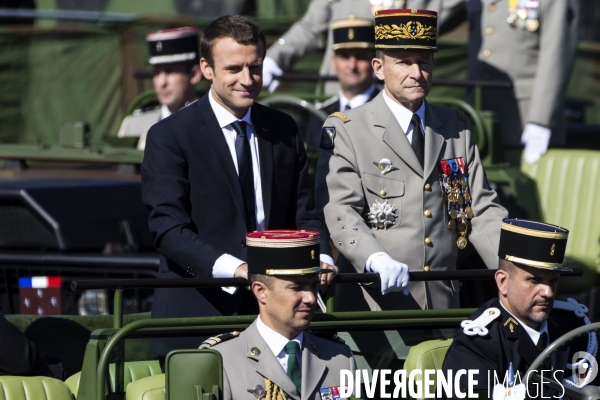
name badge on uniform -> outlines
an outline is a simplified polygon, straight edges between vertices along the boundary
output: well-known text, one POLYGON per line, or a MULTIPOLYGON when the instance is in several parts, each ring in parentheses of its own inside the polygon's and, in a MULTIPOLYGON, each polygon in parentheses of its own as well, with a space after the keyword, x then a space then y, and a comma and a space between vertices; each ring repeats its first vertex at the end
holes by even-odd
POLYGON ((332 149, 334 146, 334 141, 336 133, 335 127, 323 127, 321 140, 320 147, 324 149, 332 149))
POLYGON ((331 387, 329 388, 321 388, 320 390, 321 400, 328 400, 341 399, 339 387, 331 387))
POLYGON ((456 242, 458 248, 463 249, 468 245, 467 238, 470 227, 470 221, 474 216, 472 208, 472 197, 470 193, 468 174, 464 158, 458 158, 441 160, 440 165, 442 172, 442 184, 444 189, 443 200, 447 207, 449 218, 447 227, 452 232, 456 230, 460 235, 456 242))

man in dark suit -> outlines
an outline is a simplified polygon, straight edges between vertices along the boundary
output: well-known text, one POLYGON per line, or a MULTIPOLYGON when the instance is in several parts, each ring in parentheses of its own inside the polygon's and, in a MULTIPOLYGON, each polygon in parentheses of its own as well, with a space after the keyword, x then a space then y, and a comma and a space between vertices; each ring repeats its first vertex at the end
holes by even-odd
MULTIPOLYGON (((557 286, 567 244, 568 230, 557 226, 527 220, 505 219, 502 224, 499 249, 500 263, 495 276, 499 298, 488 301, 467 320, 460 325, 465 329, 458 333, 448 351, 442 369, 446 372, 466 368, 478 370, 476 390, 505 391, 506 387, 494 387, 494 372, 501 384, 505 376, 510 375, 508 381, 521 382, 512 375, 518 373, 523 383, 528 369, 543 350, 551 343, 569 331, 590 322, 585 313, 588 308, 571 299, 566 302, 555 300, 557 286)), ((579 337, 561 347, 537 371, 544 370, 543 379, 558 382, 564 386, 581 388, 594 379, 593 370, 585 371, 585 362, 595 362, 578 352, 588 352, 592 357, 596 355, 598 345, 595 334, 591 333, 579 337)), ((461 393, 467 390, 467 377, 459 382, 461 393)), ((539 397, 534 395, 536 387, 531 386, 528 391, 532 397, 539 397)), ((494 398, 500 395, 494 392, 494 398)), ((545 398, 550 398, 546 391, 545 398)))
MULTIPOLYGON (((266 48, 264 35, 256 24, 242 16, 224 16, 212 22, 204 31, 201 41, 201 68, 203 76, 212 81, 210 92, 198 101, 156 124, 149 130, 142 169, 142 194, 144 202, 150 210, 149 225, 155 237, 155 246, 162 255, 158 278, 197 277, 247 277, 246 249, 243 245, 246 233, 253 230, 291 228, 320 231, 321 227, 313 212, 313 202, 308 181, 306 153, 293 119, 287 115, 255 103, 262 87, 262 64, 266 48)), ((156 289, 152 317, 182 317, 227 315, 256 312, 254 300, 247 290, 226 288, 201 288, 197 289, 156 289)), ((153 350, 162 356, 174 348, 198 347, 202 340, 195 338, 154 341, 153 350)), ((334 269, 327 242, 323 237, 321 258, 323 268, 334 269)), ((320 284, 326 285, 332 278, 325 274, 320 284)))

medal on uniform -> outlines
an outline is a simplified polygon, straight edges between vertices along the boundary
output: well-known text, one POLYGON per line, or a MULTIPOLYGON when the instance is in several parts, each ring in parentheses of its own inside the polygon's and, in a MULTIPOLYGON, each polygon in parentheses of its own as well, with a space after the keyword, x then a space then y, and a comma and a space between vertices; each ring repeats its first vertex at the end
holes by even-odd
POLYGON ((393 205, 388 203, 387 198, 383 203, 379 203, 379 199, 376 199, 376 202, 371 205, 369 213, 367 215, 367 221, 373 228, 386 230, 395 223, 397 216, 394 211, 397 208, 393 205))
POLYGON ((382 158, 379 162, 373 161, 373 163, 380 171, 382 176, 383 175, 384 175, 391 171, 398 170, 398 167, 393 166, 390 160, 386 158, 382 158))
POLYGON ((474 216, 472 209, 472 198, 470 191, 466 166, 463 158, 440 160, 440 165, 442 172, 442 179, 444 191, 443 196, 443 200, 447 207, 447 211, 449 218, 447 225, 448 230, 452 232, 457 231, 459 235, 456 244, 459 249, 465 249, 468 243, 467 237, 470 229, 470 221, 474 216))

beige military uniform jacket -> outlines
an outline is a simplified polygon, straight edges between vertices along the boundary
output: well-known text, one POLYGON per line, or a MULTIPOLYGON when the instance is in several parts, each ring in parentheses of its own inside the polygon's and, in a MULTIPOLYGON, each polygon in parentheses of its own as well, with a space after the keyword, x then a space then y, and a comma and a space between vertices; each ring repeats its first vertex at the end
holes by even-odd
POLYGON ((509 14, 509 0, 465 1, 469 19, 469 78, 477 80, 495 80, 512 81, 514 90, 488 89, 483 92, 483 108, 496 112, 504 145, 519 145, 522 131, 525 124, 531 122, 548 127, 553 130, 551 143, 560 144, 564 143, 564 100, 574 64, 578 40, 579 0, 540 0, 539 29, 534 32, 510 26, 507 21, 509 14))
MULTIPOLYGON (((323 126, 336 128, 333 148, 321 150, 316 177, 316 193, 317 207, 322 213, 333 242, 341 254, 337 262, 340 272, 364 272, 368 257, 377 252, 386 252, 394 259, 407 265, 411 271, 430 271, 455 270, 459 250, 456 244, 458 233, 449 231, 447 225, 450 217, 442 200, 443 193, 440 160, 462 157, 468 170, 474 216, 469 239, 490 269, 498 267, 497 251, 502 218, 507 218, 507 211, 498 204, 497 194, 489 188, 476 145, 473 140, 468 119, 455 110, 426 104, 425 157, 423 169, 401 127, 385 102, 382 92, 369 103, 346 112, 347 122, 331 115, 323 126), (396 208, 394 224, 385 230, 372 228, 366 219, 370 208, 376 201, 387 202, 396 208), (383 175, 375 164, 386 157, 396 169, 383 175), (432 242, 426 245, 426 237, 432 242)), ((394 293, 381 296, 379 283, 364 287, 362 297, 355 285, 338 285, 341 301, 336 303, 336 310, 341 311, 349 308, 372 309, 450 308, 458 306, 458 283, 453 281, 410 282, 410 296, 394 293), (360 303, 359 298, 365 298, 367 303, 360 303)))
MULTIPOLYGON (((382 7, 376 7, 368 0, 312 0, 304 16, 296 23, 273 45, 267 50, 267 56, 275 60, 279 67, 285 71, 290 69, 295 63, 311 52, 325 48, 325 53, 319 73, 323 75, 336 75, 331 63, 332 49, 332 32, 329 28, 331 22, 348 18, 352 15, 357 19, 373 19, 375 10, 382 7)), ((387 8, 423 8, 433 10, 442 10, 442 0, 382 0, 381 5, 387 8)), ((338 82, 328 82, 325 89, 326 94, 335 94, 338 90, 338 82)), ((453 8, 444 6, 444 10, 440 18, 444 18, 444 14, 452 12, 453 8)), ((452 7, 458 0, 452 0, 452 7)))
POLYGON ((152 126, 161 120, 161 107, 148 111, 138 111, 124 119, 118 131, 118 137, 139 137, 140 139, 137 146, 138 150, 144 150, 147 132, 152 126))
POLYGON ((340 370, 350 370, 353 374, 356 368, 354 359, 349 346, 304 332, 302 356, 302 396, 299 395, 293 383, 257 329, 256 321, 237 337, 212 347, 221 353, 223 360, 223 390, 224 400, 252 400, 256 398, 246 390, 259 385, 266 389, 265 377, 284 390, 289 400, 321 400, 320 388, 340 387, 340 370))

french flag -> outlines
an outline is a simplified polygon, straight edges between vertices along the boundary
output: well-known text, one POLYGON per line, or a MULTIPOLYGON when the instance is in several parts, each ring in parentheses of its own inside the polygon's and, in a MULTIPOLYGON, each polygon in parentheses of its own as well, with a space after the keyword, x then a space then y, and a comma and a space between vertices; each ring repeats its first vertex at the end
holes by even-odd
POLYGON ((62 285, 62 281, 61 277, 19 277, 19 288, 51 288, 56 287, 60 288, 62 285))

